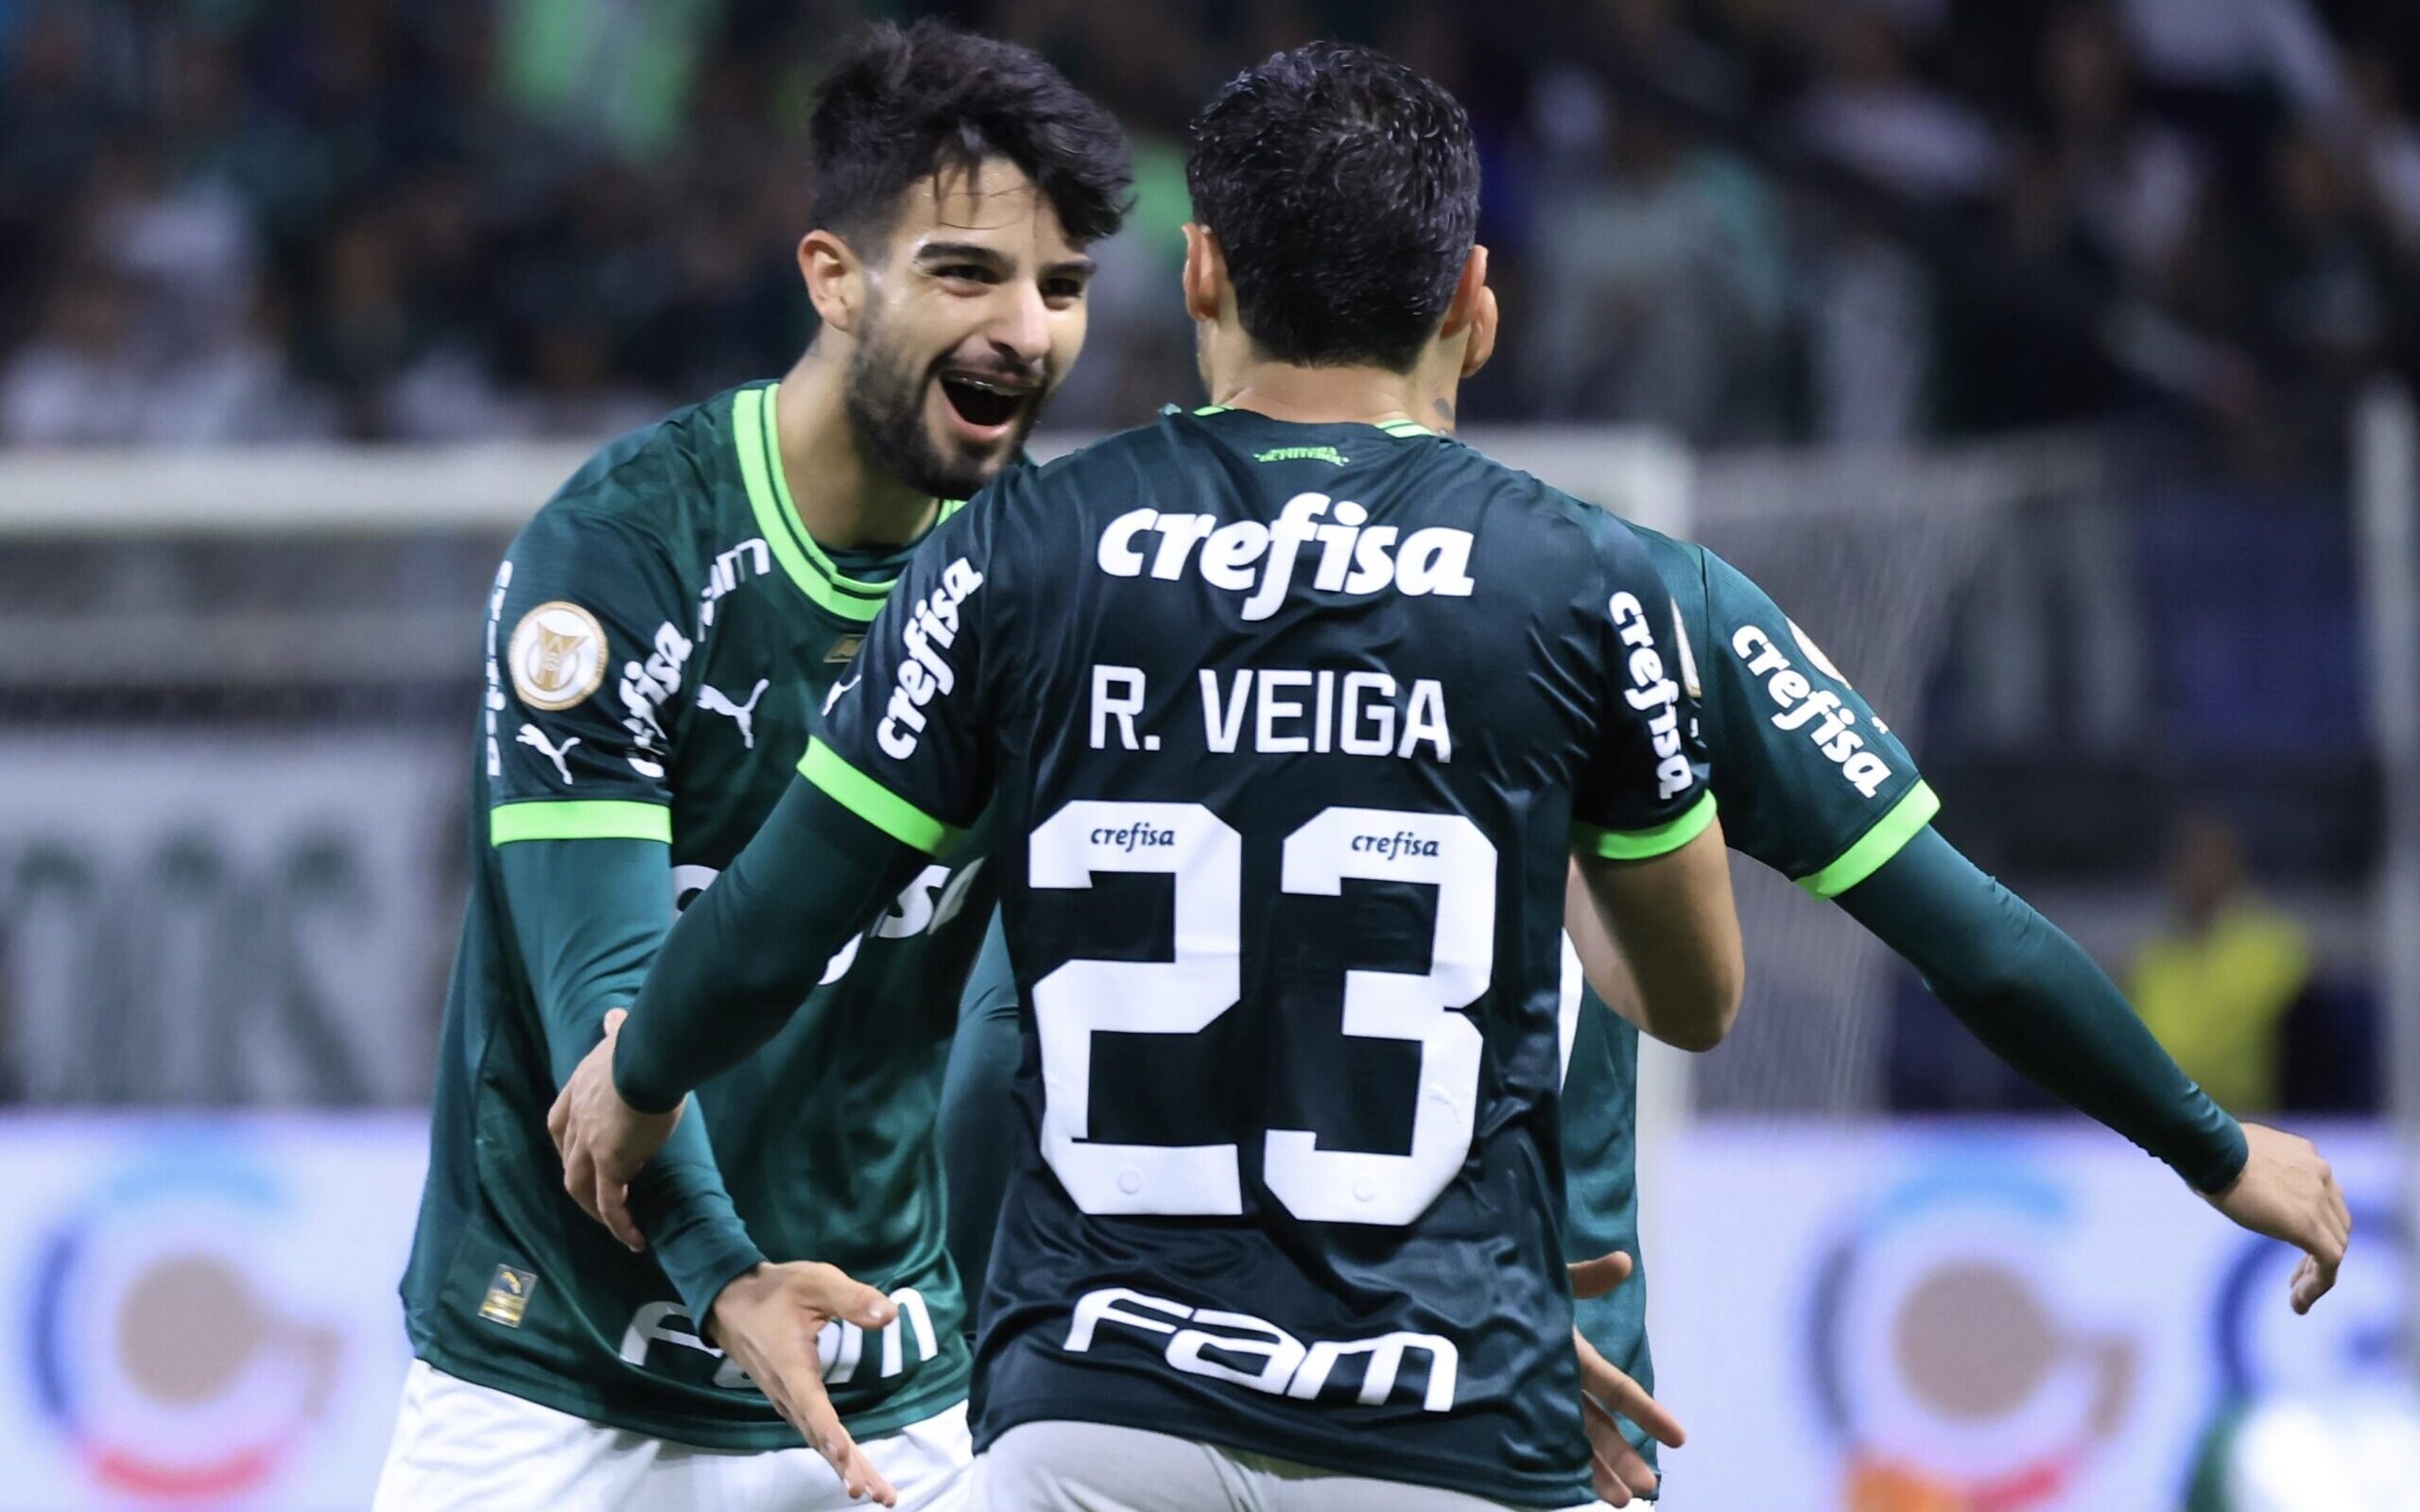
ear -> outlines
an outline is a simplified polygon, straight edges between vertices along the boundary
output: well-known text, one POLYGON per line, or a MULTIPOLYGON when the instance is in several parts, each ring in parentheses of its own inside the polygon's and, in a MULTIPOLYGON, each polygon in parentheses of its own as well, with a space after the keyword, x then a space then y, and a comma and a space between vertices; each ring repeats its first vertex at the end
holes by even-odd
POLYGON ((1183 229, 1186 243, 1183 285, 1186 312, 1193 320, 1205 323, 1218 321, 1224 304, 1229 283, 1223 251, 1213 232, 1199 223, 1186 223, 1183 229))
POLYGON ((1486 282, 1488 252, 1486 247, 1475 245, 1460 276, 1441 328, 1441 335, 1449 337, 1468 332, 1459 376, 1466 379, 1478 371, 1492 356, 1498 330, 1498 309, 1495 294, 1486 282))
POLYGON ((809 232, 797 246, 797 261, 808 294, 823 326, 853 335, 866 298, 865 270, 855 250, 836 233, 821 229, 809 232))

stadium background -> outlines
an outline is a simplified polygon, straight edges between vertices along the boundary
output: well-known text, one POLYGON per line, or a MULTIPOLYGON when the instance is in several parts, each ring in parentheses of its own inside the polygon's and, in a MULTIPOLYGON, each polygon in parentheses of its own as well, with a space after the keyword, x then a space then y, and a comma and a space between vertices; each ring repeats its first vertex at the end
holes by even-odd
MULTIPOLYGON (((1755 978, 1741 1034, 1683 1074, 1658 1065, 1647 1181, 1663 1394, 1692 1427, 1667 1505, 1905 1512, 2413 1506, 2411 1092, 2420 1044, 2420 636, 2414 633, 2412 377, 2420 348, 2420 13, 2393 0, 2139 0, 2058 7, 1981 0, 1628 0, 1534 5, 1014 0, 928 8, 1041 46, 1125 119, 1137 144, 1137 213, 1102 256, 1090 346, 1049 421, 1061 444, 1195 393, 1174 290, 1186 110, 1244 61, 1319 33, 1370 39, 1445 80, 1478 121, 1506 344, 1465 408, 1480 443, 1609 507, 1700 535, 1758 576, 1903 730, 1947 804, 1940 827, 2109 964, 2193 1070, 2236 1106, 2321 1134, 2362 1225, 2342 1291, 2305 1321, 2285 1314, 2282 1261, 2236 1235, 2123 1143, 2047 1110, 1832 911, 1743 875, 1755 978)), ((2 1508, 363 1505, 404 1363, 391 1291, 415 1201, 430 1056, 461 883, 462 802, 479 596, 503 540, 596 438, 791 359, 810 330, 788 252, 804 221, 800 134, 817 71, 862 16, 906 10, 820 0, 0 0, 0 1113, 2 1508)))

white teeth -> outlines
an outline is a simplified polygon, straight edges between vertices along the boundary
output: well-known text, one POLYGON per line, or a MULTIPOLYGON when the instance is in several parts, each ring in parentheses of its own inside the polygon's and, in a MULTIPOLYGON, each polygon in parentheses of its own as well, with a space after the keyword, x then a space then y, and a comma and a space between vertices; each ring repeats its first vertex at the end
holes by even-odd
POLYGON ((945 381, 966 387, 989 393, 1010 397, 1023 397, 1026 391, 1021 388, 1006 387, 988 380, 968 375, 951 374, 946 377, 945 381))

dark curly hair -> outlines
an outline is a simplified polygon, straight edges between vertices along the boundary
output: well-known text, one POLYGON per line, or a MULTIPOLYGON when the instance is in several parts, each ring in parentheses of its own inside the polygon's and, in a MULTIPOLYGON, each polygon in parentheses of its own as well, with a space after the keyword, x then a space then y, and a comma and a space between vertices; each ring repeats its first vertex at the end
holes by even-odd
POLYGON ((1001 156, 1017 165, 1051 203, 1067 235, 1080 246, 1112 235, 1124 220, 1132 177, 1129 146, 1115 119, 1028 48, 921 20, 907 27, 877 23, 823 83, 809 125, 814 224, 856 242, 886 235, 907 186, 930 174, 976 168, 987 156, 1001 156))
POLYGON ((1274 359, 1303 366, 1373 365, 1407 371, 1438 328, 1475 239, 1478 216, 1479 165, 1470 119, 1450 94, 1416 71, 1366 47, 1322 41, 1279 53, 1225 84, 1192 122, 1187 177, 1197 220, 1217 235, 1225 254, 1244 330, 1274 359))

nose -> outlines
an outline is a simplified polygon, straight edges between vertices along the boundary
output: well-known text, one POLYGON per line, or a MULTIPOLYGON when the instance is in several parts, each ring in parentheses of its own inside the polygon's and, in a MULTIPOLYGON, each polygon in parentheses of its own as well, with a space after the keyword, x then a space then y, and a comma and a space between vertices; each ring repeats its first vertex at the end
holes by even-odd
POLYGON ((1002 305, 989 333, 990 339, 1004 353, 1024 367, 1039 363, 1049 352, 1048 310, 1037 284, 1029 281, 1017 281, 1002 285, 1002 305))

